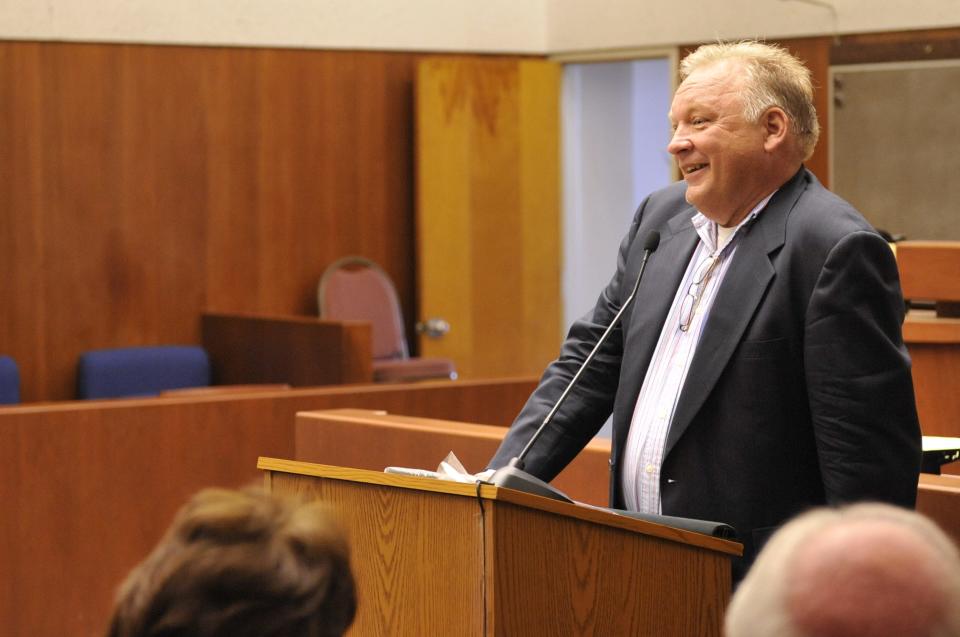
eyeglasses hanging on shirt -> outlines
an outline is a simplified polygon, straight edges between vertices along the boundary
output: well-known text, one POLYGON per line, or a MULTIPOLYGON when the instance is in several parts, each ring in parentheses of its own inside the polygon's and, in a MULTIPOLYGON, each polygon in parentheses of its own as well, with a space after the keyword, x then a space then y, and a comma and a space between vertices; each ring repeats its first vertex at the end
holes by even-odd
POLYGON ((684 332, 688 331, 709 280, 720 261, 719 254, 713 254, 702 260, 694 272, 693 277, 681 306, 679 314, 679 329, 684 332))

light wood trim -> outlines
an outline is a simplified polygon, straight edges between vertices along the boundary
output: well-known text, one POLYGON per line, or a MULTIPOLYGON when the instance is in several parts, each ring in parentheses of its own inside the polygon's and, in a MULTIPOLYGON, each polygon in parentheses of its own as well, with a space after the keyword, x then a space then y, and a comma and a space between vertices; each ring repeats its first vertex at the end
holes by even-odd
POLYGON ((495 500, 606 526, 641 533, 671 541, 714 550, 733 555, 742 555, 742 546, 738 543, 619 515, 593 506, 570 504, 508 489, 502 489, 485 484, 459 483, 451 481, 412 477, 373 471, 265 457, 258 459, 257 469, 379 485, 495 500))
POLYGON ((960 301, 960 241, 904 241, 896 244, 896 255, 904 297, 910 299, 922 299, 940 301, 960 301))
POLYGON ((937 317, 933 311, 923 310, 911 310, 907 315, 903 327, 903 335, 905 343, 954 344, 960 345, 960 319, 937 317))
POLYGON ((555 357, 562 337, 560 297, 560 168, 559 65, 544 60, 438 56, 423 59, 418 67, 416 86, 416 119, 418 291, 421 317, 444 317, 452 330, 440 339, 420 338, 421 355, 453 358, 461 378, 494 377, 516 374, 538 374, 555 357))
POLYGON ((260 457, 257 463, 257 468, 262 470, 299 475, 303 475, 377 485, 471 497, 495 498, 497 488, 491 485, 481 485, 479 489, 475 483, 460 483, 452 481, 413 477, 361 469, 318 464, 276 458, 260 457))

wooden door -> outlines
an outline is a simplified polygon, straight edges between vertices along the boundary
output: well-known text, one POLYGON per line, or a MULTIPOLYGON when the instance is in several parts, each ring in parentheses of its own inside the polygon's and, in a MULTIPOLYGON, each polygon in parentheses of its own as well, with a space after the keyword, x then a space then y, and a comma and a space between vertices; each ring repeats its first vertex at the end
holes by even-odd
POLYGON ((420 351, 423 356, 446 356, 455 360, 461 377, 468 378, 537 374, 557 355, 561 336, 561 301, 559 112, 560 66, 546 61, 517 58, 429 57, 419 62, 416 87, 417 231, 419 317, 440 317, 449 323, 450 331, 438 339, 421 336, 420 351))

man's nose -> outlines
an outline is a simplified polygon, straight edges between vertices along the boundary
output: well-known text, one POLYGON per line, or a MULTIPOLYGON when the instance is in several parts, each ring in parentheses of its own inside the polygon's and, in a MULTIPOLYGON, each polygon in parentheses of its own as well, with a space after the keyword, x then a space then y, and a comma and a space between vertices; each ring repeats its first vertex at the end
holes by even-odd
POLYGON ((672 137, 667 147, 667 151, 672 154, 676 155, 681 152, 690 148, 691 144, 688 138, 679 127, 674 132, 672 137))

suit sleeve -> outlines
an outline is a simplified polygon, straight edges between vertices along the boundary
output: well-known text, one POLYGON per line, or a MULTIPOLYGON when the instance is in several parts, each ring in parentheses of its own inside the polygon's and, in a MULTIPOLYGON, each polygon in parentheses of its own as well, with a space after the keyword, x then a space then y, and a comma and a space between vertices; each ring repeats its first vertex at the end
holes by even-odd
POLYGON ((909 357, 901 337, 904 307, 895 260, 889 246, 876 234, 864 231, 848 234, 832 248, 826 259, 809 302, 804 335, 804 365, 814 433, 827 502, 833 505, 856 500, 877 500, 910 507, 914 506, 921 451, 921 438, 914 397, 909 357))
MULTIPOLYGON (((538 386, 512 425, 502 444, 489 464, 489 468, 500 468, 521 452, 619 310, 632 282, 624 282, 628 259, 635 242, 639 225, 648 199, 638 209, 630 228, 619 249, 616 272, 599 297, 593 309, 573 323, 561 348, 560 355, 545 371, 538 386)), ((623 333, 618 325, 607 340, 551 422, 525 458, 525 470, 546 481, 552 480, 583 448, 602 426, 612 411, 618 383, 623 349, 623 333)))

